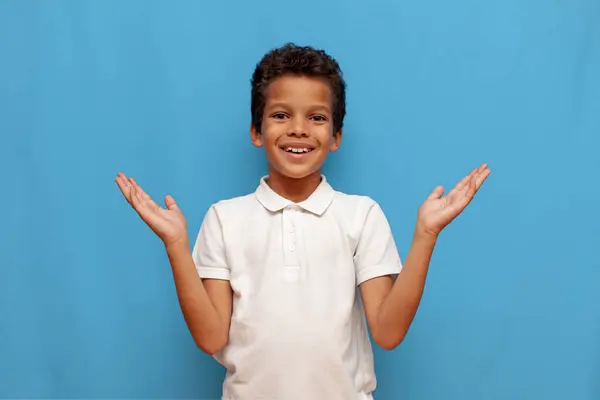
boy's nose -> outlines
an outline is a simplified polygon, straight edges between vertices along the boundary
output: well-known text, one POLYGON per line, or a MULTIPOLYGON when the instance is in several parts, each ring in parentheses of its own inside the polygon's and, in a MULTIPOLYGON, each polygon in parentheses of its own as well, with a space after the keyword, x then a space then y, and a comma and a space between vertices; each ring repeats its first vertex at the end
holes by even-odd
POLYGON ((298 119, 294 120, 291 128, 289 132, 288 133, 289 136, 302 136, 306 137, 309 136, 309 132, 306 123, 303 119, 298 119))

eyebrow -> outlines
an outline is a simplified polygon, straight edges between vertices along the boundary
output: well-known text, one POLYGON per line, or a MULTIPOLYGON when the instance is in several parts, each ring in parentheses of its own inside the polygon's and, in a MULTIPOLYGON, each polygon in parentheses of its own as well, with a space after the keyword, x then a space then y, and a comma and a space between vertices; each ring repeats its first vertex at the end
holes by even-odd
MULTIPOLYGON (((266 107, 267 111, 275 108, 290 108, 289 104, 285 102, 273 102, 266 107)), ((329 112, 331 112, 331 108, 323 104, 316 104, 309 107, 310 110, 319 110, 329 112)))

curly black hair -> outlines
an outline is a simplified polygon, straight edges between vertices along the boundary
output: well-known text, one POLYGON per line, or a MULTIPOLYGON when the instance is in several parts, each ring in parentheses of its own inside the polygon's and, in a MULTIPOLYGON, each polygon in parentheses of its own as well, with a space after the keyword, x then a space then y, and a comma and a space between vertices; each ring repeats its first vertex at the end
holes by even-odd
POLYGON ((338 62, 323 50, 319 50, 309 46, 298 46, 293 43, 288 43, 281 47, 273 49, 266 54, 257 65, 251 80, 251 111, 252 123, 255 129, 260 132, 262 124, 263 115, 266 99, 266 91, 270 83, 281 76, 288 75, 315 77, 324 79, 329 85, 332 92, 333 102, 333 122, 334 132, 340 131, 343 126, 343 122, 346 112, 346 85, 338 62))

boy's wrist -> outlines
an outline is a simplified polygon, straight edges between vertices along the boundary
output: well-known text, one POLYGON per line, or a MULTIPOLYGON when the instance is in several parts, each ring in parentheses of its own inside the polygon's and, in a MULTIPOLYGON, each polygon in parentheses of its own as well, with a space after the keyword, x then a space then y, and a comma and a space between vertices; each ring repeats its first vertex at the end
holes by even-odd
POLYGON ((429 242, 435 243, 439 237, 439 233, 428 230, 424 228, 417 223, 414 233, 414 240, 429 242))
POLYGON ((166 249, 168 253, 173 252, 178 252, 183 250, 188 251, 190 250, 189 241, 190 240, 186 237, 182 237, 184 238, 173 239, 168 241, 164 241, 164 244, 166 249))

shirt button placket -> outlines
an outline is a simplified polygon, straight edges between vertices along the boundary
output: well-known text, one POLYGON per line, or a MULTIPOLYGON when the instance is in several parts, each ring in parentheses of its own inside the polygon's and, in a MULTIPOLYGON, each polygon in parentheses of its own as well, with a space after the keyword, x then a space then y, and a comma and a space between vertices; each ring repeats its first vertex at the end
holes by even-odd
POLYGON ((300 265, 297 254, 297 230, 296 226, 299 212, 296 208, 286 208, 284 211, 284 230, 286 233, 284 236, 284 259, 285 265, 292 266, 300 265))

